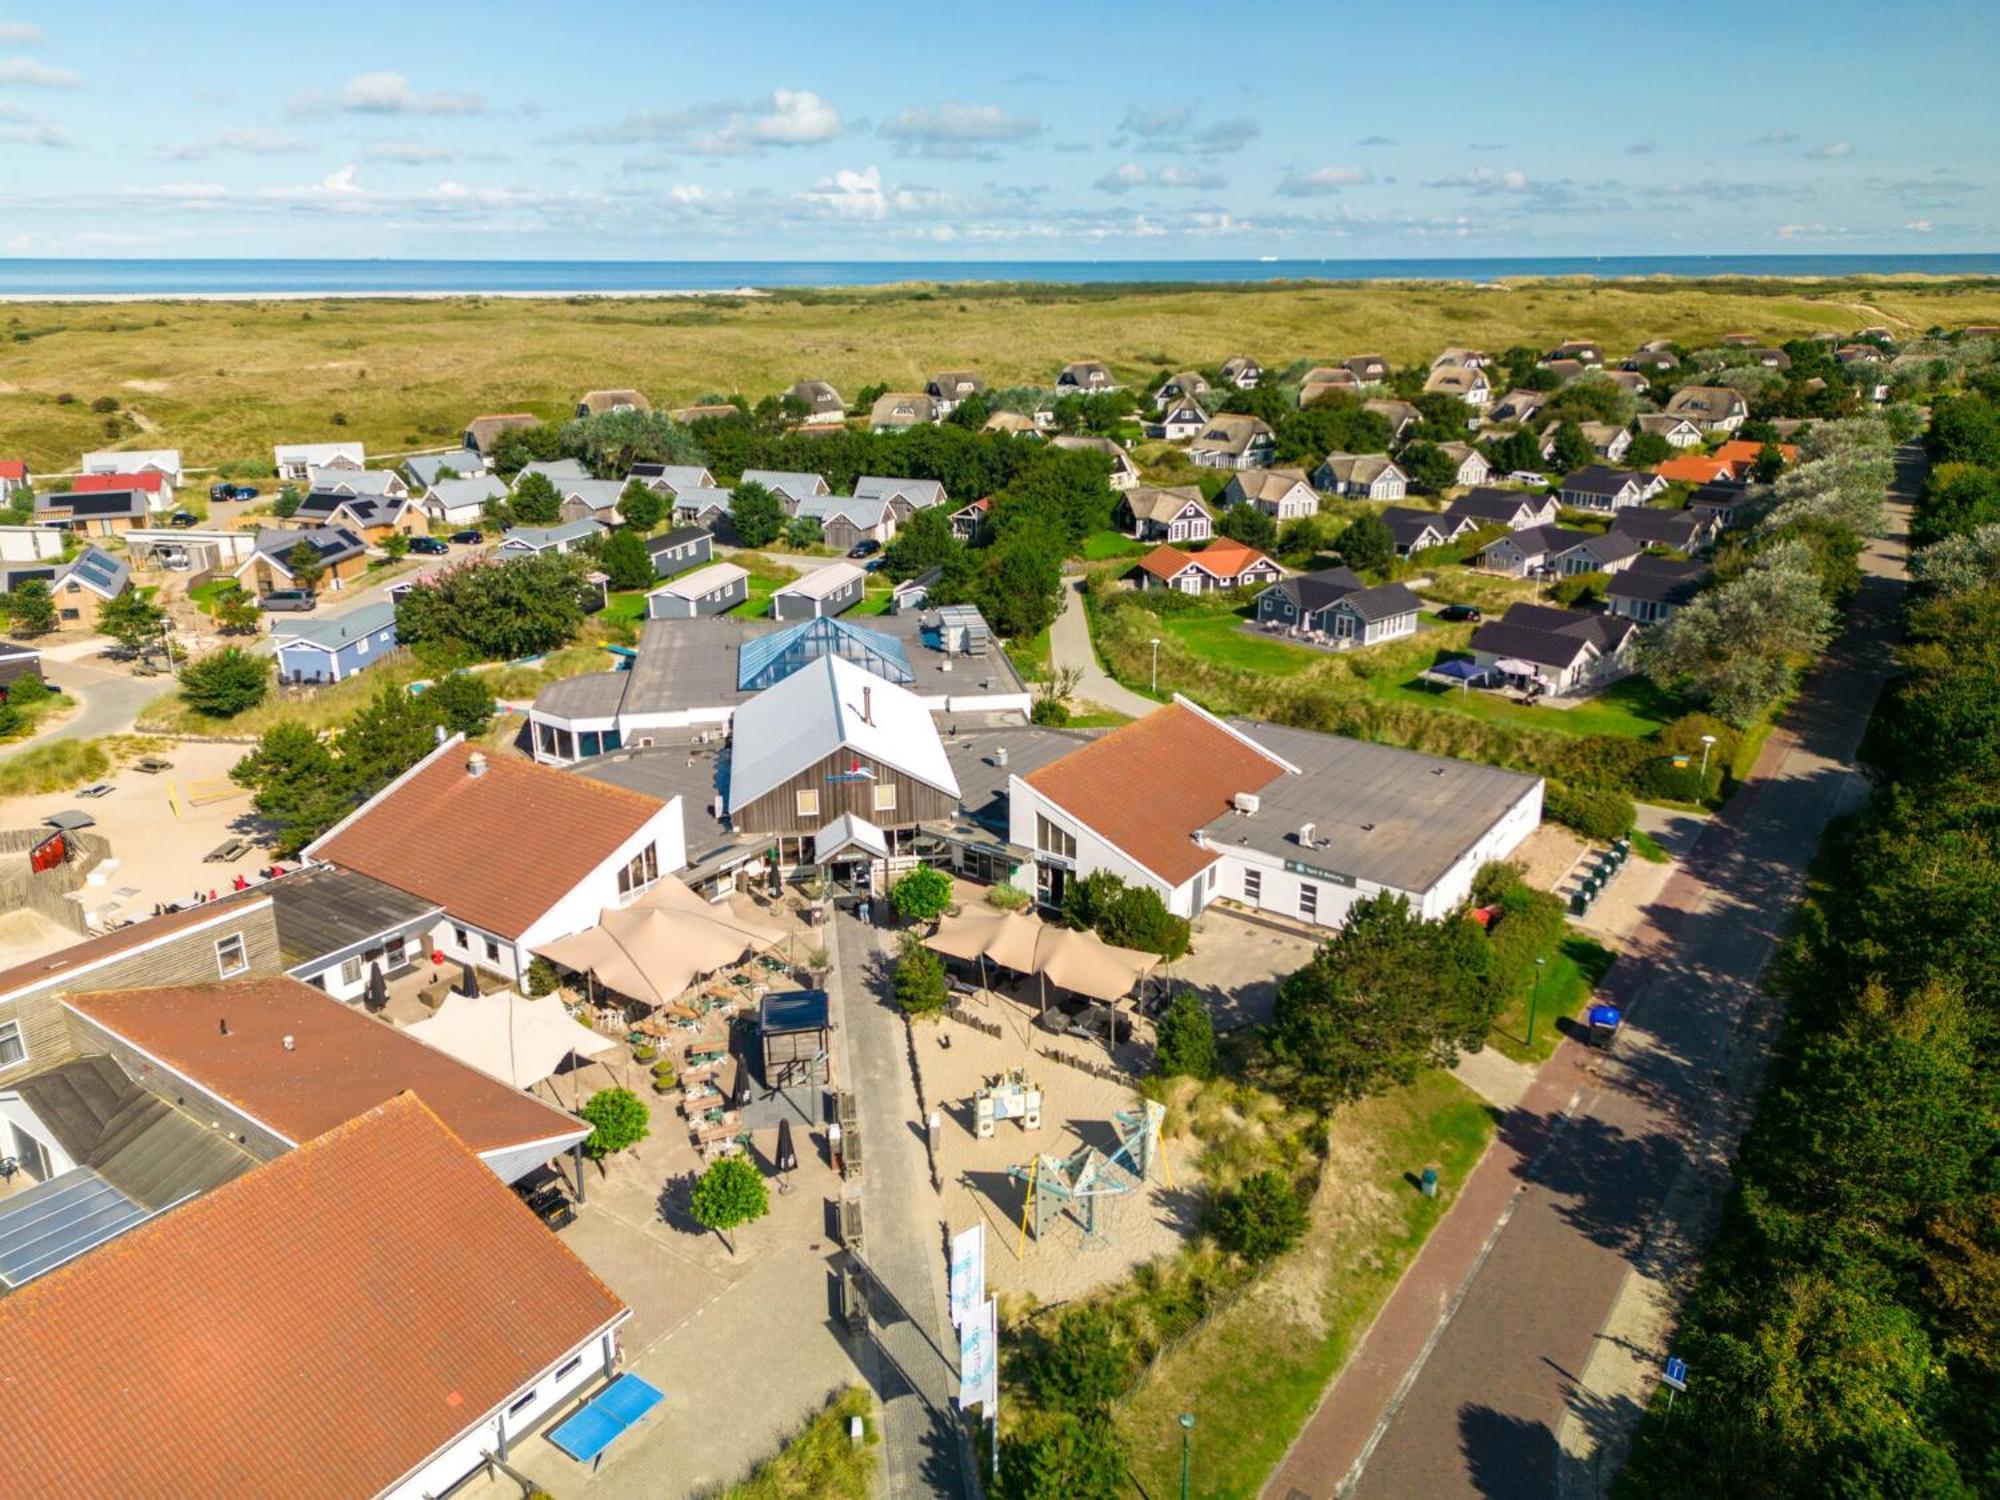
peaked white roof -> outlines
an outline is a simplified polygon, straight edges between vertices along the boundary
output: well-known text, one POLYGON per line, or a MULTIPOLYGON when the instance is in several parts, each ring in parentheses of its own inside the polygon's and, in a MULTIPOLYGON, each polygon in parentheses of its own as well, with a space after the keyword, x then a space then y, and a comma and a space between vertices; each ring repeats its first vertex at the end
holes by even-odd
POLYGON ((738 580, 749 576, 746 570, 739 566, 724 562, 700 568, 648 591, 648 595, 668 595, 685 598, 693 598, 722 587, 732 585, 738 580))
POLYGON ((782 586, 775 593, 816 598, 826 598, 866 576, 863 570, 851 563, 841 561, 827 564, 782 586))
POLYGON ((930 712, 915 694, 839 657, 826 655, 740 705, 733 717, 729 788, 730 811, 736 812, 807 767, 844 748, 890 767, 956 798, 960 790, 930 712))

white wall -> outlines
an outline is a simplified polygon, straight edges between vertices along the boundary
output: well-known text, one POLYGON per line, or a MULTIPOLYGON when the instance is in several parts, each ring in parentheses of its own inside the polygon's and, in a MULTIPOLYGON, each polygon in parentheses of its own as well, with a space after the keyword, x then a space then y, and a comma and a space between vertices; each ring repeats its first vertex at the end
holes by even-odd
MULTIPOLYGON (((0 1124, 17 1126, 25 1133, 39 1141, 49 1158, 51 1176, 71 1170, 77 1165, 66 1153, 51 1130, 44 1124, 29 1105, 15 1092, 0 1092, 0 1124)), ((11 1131, 0 1129, 0 1155, 13 1155, 13 1143, 11 1131)))
POLYGON ((630 899, 618 891, 618 875, 636 854, 649 843, 656 844, 660 877, 687 866, 683 803, 677 795, 660 810, 523 933, 517 943, 517 973, 524 971, 535 947, 594 926, 604 908, 620 906, 630 899))
POLYGON ((30 562, 60 558, 62 549, 62 532, 52 527, 30 525, 0 526, 0 561, 13 562, 30 562))

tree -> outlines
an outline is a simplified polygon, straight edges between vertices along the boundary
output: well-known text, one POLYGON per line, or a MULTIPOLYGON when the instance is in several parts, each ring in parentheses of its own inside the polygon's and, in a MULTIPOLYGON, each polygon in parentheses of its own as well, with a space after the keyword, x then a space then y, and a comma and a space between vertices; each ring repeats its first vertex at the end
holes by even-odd
POLYGON ((324 566, 318 552, 310 542, 301 539, 287 554, 286 565, 295 587, 306 590, 314 590, 324 574, 324 566))
POLYGON ((1308 1222, 1307 1208, 1290 1181, 1279 1171, 1263 1170, 1246 1178, 1238 1188, 1221 1196, 1211 1209, 1210 1224, 1220 1244, 1253 1263, 1260 1263, 1288 1250, 1303 1236, 1308 1222))
POLYGON ((633 478, 627 482, 620 494, 617 509, 622 523, 643 536, 660 524, 667 514, 667 502, 664 496, 649 486, 643 479, 633 478))
POLYGON ((37 636, 56 629, 57 616, 50 589, 45 580, 31 579, 20 583, 8 596, 8 610, 15 632, 25 636, 37 636))
POLYGON ((1458 462, 1434 443, 1421 441, 1409 443, 1396 455, 1396 463, 1406 474, 1413 492, 1424 495, 1439 495, 1457 483, 1458 462))
POLYGON ((942 506, 932 506, 915 511, 884 550, 884 567, 891 578, 900 581, 913 578, 935 567, 943 567, 961 548, 952 531, 949 519, 942 506))
POLYGON ((1559 422, 1551 444, 1549 461, 1557 472, 1568 473, 1596 461, 1597 454, 1589 439, 1574 418, 1559 422))
POLYGON ((1505 437, 1489 440, 1486 446, 1487 455, 1496 472, 1503 476, 1510 473, 1539 471, 1544 462, 1538 442, 1533 434, 1525 430, 1516 430, 1505 437))
POLYGON ((899 1007, 905 1015, 913 1017, 934 1016, 945 1009, 947 1001, 946 973, 941 958, 923 944, 917 933, 905 933, 893 973, 893 990, 899 1007))
POLYGON ((407 556, 410 550, 410 537, 400 532, 393 532, 382 541, 383 552, 392 561, 398 561, 407 556))
POLYGON ((545 958, 537 955, 532 958, 524 976, 524 989, 527 996, 537 998, 554 993, 560 986, 559 975, 553 964, 545 958))
MULTIPOLYGON (((1750 476, 1753 482, 1761 484, 1773 484, 1785 471, 1786 461, 1781 448, 1774 442, 1766 442, 1761 448, 1753 464, 1750 476)), ((1628 449, 1627 462, 1631 461, 1628 449)))
POLYGON ((1395 558, 1395 538, 1386 522, 1378 515, 1371 512, 1358 515, 1341 531, 1333 546, 1342 563, 1354 571, 1379 574, 1390 566, 1395 558))
POLYGON ((1067 884, 1062 904, 1063 919, 1073 928, 1093 931, 1110 944, 1157 953, 1170 961, 1186 954, 1190 943, 1189 921, 1170 913, 1159 893, 1148 886, 1131 886, 1113 872, 1099 870, 1067 884))
POLYGON ((544 474, 538 471, 521 475, 515 482, 508 500, 511 515, 517 524, 532 526, 554 525, 560 518, 561 497, 553 482, 544 474))
POLYGON ((1947 463, 1932 469, 1915 510, 1911 529, 1913 541, 1925 547, 1953 536, 1972 532, 1984 526, 2000 523, 2000 472, 1967 464, 1947 463))
POLYGON ((781 534, 786 518, 782 504, 776 495, 760 482, 746 481, 738 484, 733 492, 730 507, 731 526, 738 544, 747 547, 767 546, 781 534))
POLYGON ((221 592, 213 603, 213 615, 221 634, 256 634, 263 617, 254 597, 239 586, 221 592))
POLYGON ((397 604, 398 639, 410 646, 460 646, 476 660, 509 660, 556 649, 572 639, 584 616, 584 599, 596 591, 585 579, 587 563, 578 555, 549 552, 493 562, 466 563, 451 567, 426 585, 407 590, 397 604))
POLYGON ((1632 438, 1622 461, 1625 466, 1637 470, 1651 469, 1664 462, 1671 460, 1674 455, 1674 449, 1664 436, 1654 432, 1642 431, 1632 438))
POLYGON ((457 670, 433 681, 418 701, 448 732, 462 734, 470 740, 485 734, 497 707, 493 693, 480 676, 457 670))
POLYGON ((919 866, 900 877, 890 889, 890 902, 899 917, 906 921, 931 921, 942 915, 952 903, 953 883, 949 874, 930 866, 919 866))
POLYGON ((356 801, 346 766, 335 758, 325 740, 314 730, 295 720, 285 720, 264 731, 253 750, 231 768, 231 779, 251 790, 253 810, 276 827, 275 852, 289 858, 351 811, 356 801))
POLYGON ((281 519, 288 519, 295 515, 303 501, 303 494, 295 484, 287 482, 281 485, 273 504, 273 514, 281 519))
POLYGON ((1126 1493, 1124 1442, 1113 1422, 1101 1413, 1082 1418, 1069 1411, 1059 1411, 1030 1430, 1030 1436, 1003 1440, 1000 1458, 1001 1482, 998 1492, 1014 1500, 1117 1500, 1126 1493))
POLYGON ((438 713, 400 682, 380 682, 368 703, 358 711, 339 735, 337 751, 363 796, 372 795, 435 748, 438 713))
POLYGON ((1435 923, 1424 920, 1401 895, 1385 893, 1356 902, 1339 932, 1318 949, 1308 964, 1281 981, 1268 1036, 1275 1056, 1295 1069, 1298 1092, 1321 1104, 1359 1098, 1414 1079, 1425 1066, 1449 1066, 1460 1048, 1481 1045, 1498 1001, 1489 983, 1491 951, 1479 926, 1456 916, 1435 923))
POLYGON ((1656 685, 1686 694, 1702 706, 1735 724, 1746 724, 1784 688, 1799 661, 1819 653, 1830 636, 1833 616, 1803 547, 1793 542, 1764 555, 1740 576, 1704 590, 1641 641, 1641 666, 1656 685))
POLYGON ((1031 638, 1052 623, 1059 609, 1062 585, 1060 557, 1046 544, 1029 535, 1012 535, 987 550, 976 600, 987 620, 1001 636, 1011 639, 1031 638))
POLYGON ((129 588, 102 606, 98 615, 98 629, 118 641, 127 651, 137 654, 158 643, 166 620, 166 613, 137 588, 129 588))
POLYGON ((712 1163, 695 1183, 690 1198, 690 1214, 697 1223, 718 1233, 733 1254, 733 1245, 727 1237, 730 1231, 764 1217, 769 1213, 769 1190, 757 1168, 743 1156, 725 1156, 712 1163))
POLYGON ((701 466, 707 461, 691 430, 660 412, 625 410, 590 415, 572 420, 559 429, 559 451, 578 459, 598 477, 614 477, 629 473, 636 462, 701 466))
POLYGON ((1222 535, 1267 553, 1274 551, 1278 544, 1278 528, 1275 519, 1254 503, 1241 503, 1228 508, 1223 512, 1218 528, 1222 535))
POLYGON ((632 590, 650 587, 656 580, 657 575, 652 558, 640 534, 634 530, 622 528, 612 533, 604 542, 598 560, 613 590, 632 590))
POLYGON ((650 1112, 647 1105, 630 1090, 616 1087, 599 1091, 586 1101, 578 1114, 594 1128, 582 1144, 584 1153, 601 1162, 605 1157, 626 1149, 647 1138, 650 1132, 650 1112))
POLYGON ((271 660, 249 654, 232 645, 198 659, 183 668, 180 675, 181 696, 190 708, 208 717, 229 718, 263 701, 271 680, 271 660))
POLYGON ((1216 1068, 1216 1044, 1212 1019, 1207 1005, 1196 991, 1184 989, 1177 993, 1156 1027, 1155 1073, 1165 1077, 1184 1076, 1205 1079, 1213 1076, 1216 1068))

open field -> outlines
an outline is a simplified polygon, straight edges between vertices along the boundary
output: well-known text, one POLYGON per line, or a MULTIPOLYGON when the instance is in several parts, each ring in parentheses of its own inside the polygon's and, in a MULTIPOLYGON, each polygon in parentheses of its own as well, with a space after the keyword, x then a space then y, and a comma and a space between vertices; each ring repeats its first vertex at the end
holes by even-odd
POLYGON ((1517 282, 1504 291, 1421 283, 1216 287, 907 287, 684 301, 458 299, 247 302, 20 303, 7 307, 7 382, 0 400, 0 451, 53 474, 107 440, 91 401, 109 395, 131 413, 125 443, 178 446, 191 466, 269 457, 272 442, 357 437, 374 453, 450 445, 474 413, 524 410, 558 418, 587 387, 631 386, 670 406, 716 392, 764 396, 804 376, 828 378, 850 396, 871 381, 915 388, 937 367, 973 367, 997 386, 1049 383, 1062 361, 1095 355, 1125 380, 1246 351, 1274 365, 1370 350, 1402 363, 1451 345, 1543 347, 1564 336, 1592 337, 1621 352, 1652 336, 1701 343, 1737 327, 1782 337, 1877 322, 1899 329, 2000 321, 2000 284, 1900 278, 1862 281, 1517 282))

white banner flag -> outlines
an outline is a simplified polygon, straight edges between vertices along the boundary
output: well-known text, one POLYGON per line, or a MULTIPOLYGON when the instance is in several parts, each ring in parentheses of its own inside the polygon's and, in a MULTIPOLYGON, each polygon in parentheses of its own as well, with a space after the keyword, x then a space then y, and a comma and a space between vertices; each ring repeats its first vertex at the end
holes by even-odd
POLYGON ((951 1251, 949 1301, 951 1322, 954 1327, 963 1329, 985 1299, 985 1226, 982 1222, 954 1236, 951 1251))
POLYGON ((990 1406, 997 1398, 997 1302, 990 1300, 967 1320, 961 1329, 959 1405, 964 1409, 983 1402, 990 1406))

